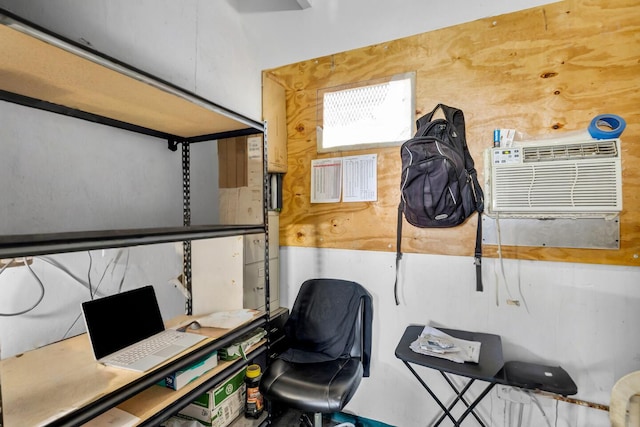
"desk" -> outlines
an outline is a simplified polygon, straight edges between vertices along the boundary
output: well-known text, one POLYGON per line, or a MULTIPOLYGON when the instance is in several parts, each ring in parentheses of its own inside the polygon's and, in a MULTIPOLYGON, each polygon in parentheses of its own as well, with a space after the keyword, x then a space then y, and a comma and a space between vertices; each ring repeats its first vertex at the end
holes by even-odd
POLYGON ((438 426, 447 416, 458 427, 470 413, 484 427, 484 423, 476 413, 474 409, 496 384, 505 383, 503 377, 495 375, 503 368, 503 359, 501 338, 497 335, 439 328, 438 329, 456 338, 472 341, 481 341, 479 363, 458 363, 436 357, 419 354, 410 349, 411 342, 415 341, 425 327, 414 325, 407 327, 396 349, 395 354, 407 367, 437 403, 444 412, 433 426, 438 426), (419 365, 438 370, 458 396, 453 401, 447 408, 416 372, 411 364, 419 365), (470 402, 463 396, 477 379, 488 383, 486 387, 474 401, 470 402), (470 378, 467 383, 460 391, 448 376, 450 374, 470 378), (450 412, 460 400, 467 408, 464 413, 456 420, 450 412))
MULTIPOLYGON (((96 362, 86 333, 0 361, 2 373, 2 413, 6 427, 16 427, 42 425, 63 426, 77 426, 113 407, 117 406, 141 419, 141 424, 157 425, 201 394, 217 385, 227 372, 239 368, 245 362, 241 359, 222 363, 178 391, 156 385, 158 381, 174 371, 194 363, 212 352, 235 342, 241 335, 266 324, 265 313, 259 312, 250 320, 235 329, 202 328, 196 331, 209 337, 163 364, 143 373, 105 366, 96 362)), ((258 343, 250 358, 267 349, 264 343, 258 343)), ((179 316, 173 325, 182 324, 188 316, 179 316)))

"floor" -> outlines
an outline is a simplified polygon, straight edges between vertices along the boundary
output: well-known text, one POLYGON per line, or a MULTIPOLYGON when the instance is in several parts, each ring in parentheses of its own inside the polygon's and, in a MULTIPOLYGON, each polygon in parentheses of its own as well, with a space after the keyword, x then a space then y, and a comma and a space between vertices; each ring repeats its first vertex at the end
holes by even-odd
MULTIPOLYGON (((296 427, 305 425, 300 423, 300 419, 303 413, 302 411, 295 410, 289 409, 282 413, 277 415, 273 419, 272 427, 296 427)), ((332 426, 329 422, 323 418, 323 427, 332 426)), ((311 421, 313 421, 313 415, 309 414, 311 421)))
MULTIPOLYGON (((302 411, 290 409, 288 409, 277 415, 273 419, 272 427, 291 427, 306 426, 300 423, 300 419, 303 413, 302 411)), ((324 416, 323 419, 323 427, 334 427, 342 424, 331 420, 330 417, 324 416)), ((313 421, 313 414, 308 414, 312 423, 313 421)))

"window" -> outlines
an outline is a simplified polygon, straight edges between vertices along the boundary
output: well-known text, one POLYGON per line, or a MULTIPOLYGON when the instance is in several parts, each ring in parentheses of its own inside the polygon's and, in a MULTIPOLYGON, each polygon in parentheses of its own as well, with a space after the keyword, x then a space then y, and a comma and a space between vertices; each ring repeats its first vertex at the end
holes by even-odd
POLYGON ((341 151, 380 146, 399 145, 413 135, 415 110, 415 73, 406 73, 385 78, 318 90, 318 152, 341 151))

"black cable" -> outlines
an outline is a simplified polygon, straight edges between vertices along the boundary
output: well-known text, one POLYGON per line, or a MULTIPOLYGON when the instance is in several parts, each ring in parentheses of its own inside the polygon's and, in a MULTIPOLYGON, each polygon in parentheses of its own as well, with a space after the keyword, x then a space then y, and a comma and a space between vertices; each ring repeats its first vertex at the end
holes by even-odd
MULTIPOLYGON (((122 277, 119 284, 119 288, 118 293, 121 293, 128 268, 129 264, 130 255, 130 251, 128 249, 127 251, 126 260, 122 277)), ((114 265, 114 270, 115 268, 115 263, 114 265)))
MULTIPOLYGON (((89 257, 89 266, 87 272, 87 280, 90 297, 92 301, 94 298, 94 293, 92 289, 91 276, 91 271, 93 260, 91 253, 91 251, 87 251, 87 253, 89 257)), ((96 291, 97 293, 97 288, 96 291)))

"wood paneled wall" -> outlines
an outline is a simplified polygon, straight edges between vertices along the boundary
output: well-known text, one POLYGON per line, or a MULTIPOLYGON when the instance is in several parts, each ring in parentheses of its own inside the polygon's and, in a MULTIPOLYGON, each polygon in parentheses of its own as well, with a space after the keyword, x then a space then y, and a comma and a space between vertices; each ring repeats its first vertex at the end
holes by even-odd
MULTIPOLYGON (((622 138, 624 210, 620 216, 621 250, 597 250, 521 247, 502 247, 503 256, 514 258, 640 266, 640 52, 640 6, 636 0, 568 0, 544 6, 477 21, 265 71, 267 75, 285 87, 288 143, 288 168, 283 185, 283 207, 280 218, 280 245, 388 251, 395 251, 396 222, 400 175, 399 147, 318 155, 316 148, 316 102, 319 89, 413 71, 417 72, 416 93, 416 118, 440 102, 463 109, 466 118, 468 142, 483 182, 483 149, 492 146, 493 128, 514 128, 528 136, 559 135, 575 130, 585 130, 593 117, 603 113, 618 114, 628 122, 622 138), (365 153, 378 152, 378 201, 367 203, 310 204, 310 165, 312 159, 365 153)), ((472 255, 477 215, 454 229, 417 229, 405 223, 402 245, 405 252, 461 255, 472 255)), ((497 247, 484 245, 485 256, 497 256, 497 247)))

